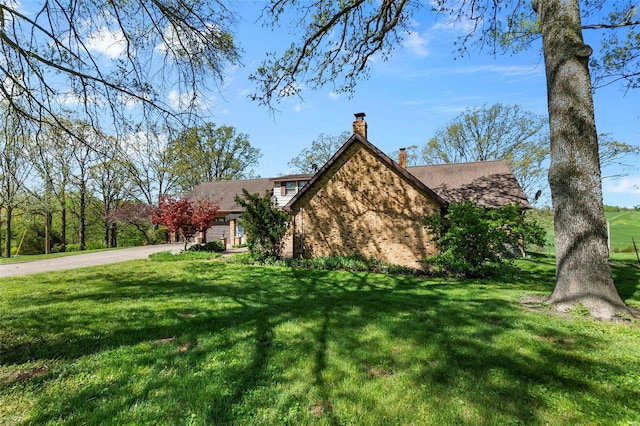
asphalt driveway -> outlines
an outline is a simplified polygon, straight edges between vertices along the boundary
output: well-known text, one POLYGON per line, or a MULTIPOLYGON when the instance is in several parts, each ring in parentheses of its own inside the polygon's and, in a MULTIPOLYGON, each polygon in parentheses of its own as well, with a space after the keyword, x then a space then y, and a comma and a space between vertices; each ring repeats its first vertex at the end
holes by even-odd
POLYGON ((117 249, 88 253, 57 258, 20 262, 22 263, 0 264, 0 278, 6 277, 72 269, 116 263, 136 259, 144 259, 153 253, 165 251, 170 251, 177 253, 184 248, 184 243, 179 243, 175 244, 167 244, 117 249))

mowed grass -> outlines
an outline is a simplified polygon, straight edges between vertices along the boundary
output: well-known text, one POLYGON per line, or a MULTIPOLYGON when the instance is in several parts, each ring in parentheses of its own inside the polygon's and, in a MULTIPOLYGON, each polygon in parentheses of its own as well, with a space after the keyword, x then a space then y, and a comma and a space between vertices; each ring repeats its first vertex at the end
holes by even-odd
POLYGON ((611 212, 607 212, 606 215, 609 225, 612 251, 618 251, 623 250, 629 252, 633 251, 633 238, 639 251, 640 249, 640 210, 626 210, 628 211, 611 212))
MULTIPOLYGON (((578 312, 562 317, 537 305, 529 306, 522 299, 549 294, 553 284, 553 258, 539 256, 518 262, 525 269, 516 276, 490 280, 429 279, 377 274, 296 270, 285 268, 232 265, 215 261, 133 261, 110 266, 0 280, 0 424, 208 425, 309 424, 331 425, 396 424, 406 425, 601 424, 635 424, 640 417, 640 330, 636 320, 617 323, 597 322, 578 312)), ((620 261, 613 266, 619 292, 629 305, 640 307, 639 267, 620 261)))

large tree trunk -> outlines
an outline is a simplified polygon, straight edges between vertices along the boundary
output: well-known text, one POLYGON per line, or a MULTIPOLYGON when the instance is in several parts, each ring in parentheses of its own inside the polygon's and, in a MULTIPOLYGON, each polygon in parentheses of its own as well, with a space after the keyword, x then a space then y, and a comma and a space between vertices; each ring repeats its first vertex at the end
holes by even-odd
POLYGON ((583 43, 578 0, 541 0, 533 2, 540 17, 546 71, 551 139, 551 164, 549 170, 549 180, 554 211, 554 222, 556 253, 556 286, 547 301, 561 310, 566 310, 578 305, 584 305, 596 318, 610 318, 616 314, 627 310, 614 285, 608 258, 606 223, 604 215, 597 135, 588 63, 591 48, 583 43))

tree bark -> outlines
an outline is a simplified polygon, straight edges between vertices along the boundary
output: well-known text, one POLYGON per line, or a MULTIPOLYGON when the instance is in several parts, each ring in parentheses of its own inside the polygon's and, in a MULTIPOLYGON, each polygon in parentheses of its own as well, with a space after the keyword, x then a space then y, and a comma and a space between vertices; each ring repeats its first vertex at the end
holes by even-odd
POLYGON ((539 13, 545 62, 551 139, 551 164, 549 170, 549 180, 554 211, 554 222, 556 253, 556 284, 553 292, 547 301, 558 309, 564 311, 579 305, 586 307, 595 318, 610 318, 621 312, 628 312, 613 283, 607 243, 606 221, 604 216, 598 146, 588 62, 592 49, 583 43, 578 0, 534 0, 534 8, 539 13))
POLYGON ((5 248, 4 257, 9 258, 11 257, 12 230, 12 219, 13 207, 8 202, 5 211, 6 214, 5 219, 5 227, 6 231, 5 238, 5 248))

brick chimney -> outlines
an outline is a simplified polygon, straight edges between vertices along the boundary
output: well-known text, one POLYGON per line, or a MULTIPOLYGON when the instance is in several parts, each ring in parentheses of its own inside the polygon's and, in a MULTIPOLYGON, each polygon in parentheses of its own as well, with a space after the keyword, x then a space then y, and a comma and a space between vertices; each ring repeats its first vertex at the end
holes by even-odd
POLYGON ((358 134, 362 136, 366 141, 367 137, 367 124, 364 118, 367 115, 363 112, 359 113, 354 114, 355 118, 355 120, 353 123, 353 132, 358 134))
POLYGON ((406 148, 400 148, 399 151, 399 157, 398 162, 401 167, 405 169, 406 169, 407 165, 407 157, 406 148))

